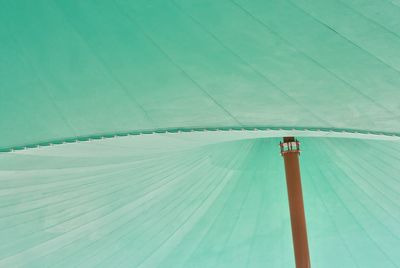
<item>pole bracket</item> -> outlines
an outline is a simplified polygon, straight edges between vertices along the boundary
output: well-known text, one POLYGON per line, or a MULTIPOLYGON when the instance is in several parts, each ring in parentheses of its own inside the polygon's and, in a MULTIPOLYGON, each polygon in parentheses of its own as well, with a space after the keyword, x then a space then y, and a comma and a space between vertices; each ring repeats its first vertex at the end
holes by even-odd
POLYGON ((292 141, 290 141, 280 142, 280 148, 282 157, 284 154, 291 153, 296 153, 300 154, 300 142, 296 139, 292 141))

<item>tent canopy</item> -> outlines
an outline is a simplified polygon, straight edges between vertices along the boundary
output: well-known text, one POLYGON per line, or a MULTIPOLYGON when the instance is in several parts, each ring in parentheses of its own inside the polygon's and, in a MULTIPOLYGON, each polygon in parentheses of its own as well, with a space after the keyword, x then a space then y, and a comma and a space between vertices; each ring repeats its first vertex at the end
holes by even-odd
POLYGON ((400 43, 400 4, 395 1, 322 1, 201 1, 49 1, 4 1, 0 11, 0 75, 0 126, 2 130, 0 149, 49 141, 57 141, 84 136, 111 135, 123 132, 175 128, 242 127, 270 127, 351 129, 399 133, 400 43))
POLYGON ((286 188, 278 137, 291 135, 302 136, 301 168, 312 267, 399 267, 400 261, 400 0, 342 0, 309 1, 263 0, 157 0, 113 1, 22 0, 0 2, 0 170, 0 267, 247 267, 293 267, 294 263, 286 188))

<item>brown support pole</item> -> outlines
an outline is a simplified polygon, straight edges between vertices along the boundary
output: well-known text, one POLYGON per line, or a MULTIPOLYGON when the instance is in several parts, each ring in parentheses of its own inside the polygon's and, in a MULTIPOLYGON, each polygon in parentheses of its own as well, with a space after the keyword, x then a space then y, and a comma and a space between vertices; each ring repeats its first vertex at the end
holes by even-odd
POLYGON ((310 263, 305 216, 304 210, 299 163, 299 142, 292 137, 284 137, 281 146, 281 152, 284 159, 286 177, 290 214, 292 231, 292 235, 295 258, 296 268, 311 268, 310 263))

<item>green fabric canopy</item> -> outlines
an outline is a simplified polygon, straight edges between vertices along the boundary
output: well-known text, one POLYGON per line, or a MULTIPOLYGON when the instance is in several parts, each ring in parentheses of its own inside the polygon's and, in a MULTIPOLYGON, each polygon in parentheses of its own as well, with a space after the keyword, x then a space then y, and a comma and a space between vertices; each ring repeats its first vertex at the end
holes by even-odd
POLYGON ((0 5, 0 267, 294 267, 294 262, 287 195, 278 137, 294 135, 302 142, 301 167, 312 267, 400 267, 400 0, 314 0, 168 0, 69 1, 65 0, 4 0, 0 5))
POLYGON ((400 2, 364 0, 340 1, 208 1, 28 1, 2 1, 0 12, 0 40, 1 84, 0 107, 1 148, 65 139, 80 136, 111 134, 129 131, 176 128, 257 126, 339 128, 400 133, 400 108, 399 101, 400 75, 400 2))

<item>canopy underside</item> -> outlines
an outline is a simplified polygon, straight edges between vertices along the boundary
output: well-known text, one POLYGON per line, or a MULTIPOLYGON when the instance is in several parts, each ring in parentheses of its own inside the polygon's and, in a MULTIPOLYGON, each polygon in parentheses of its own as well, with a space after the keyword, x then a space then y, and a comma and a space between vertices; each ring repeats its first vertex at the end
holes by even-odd
MULTIPOLYGON (((204 145, 192 140, 162 135, 148 135, 61 145, 9 153, 0 155, 1 205, 0 232, 2 239, 0 247, 0 266, 55 267, 114 267, 118 266, 133 267, 260 267, 290 267, 294 265, 288 207, 282 160, 279 153, 278 138, 230 141, 204 145)), ((311 258, 314 267, 395 267, 400 265, 400 215, 399 211, 400 191, 400 143, 392 141, 376 141, 336 138, 309 138, 302 138, 301 165, 311 258)))
POLYGON ((180 0, 168 1, 81 1, 45 0, 2 1, 0 11, 0 149, 76 137, 154 129, 260 126, 353 129, 400 133, 400 106, 399 102, 400 74, 400 4, 398 0, 386 1, 361 0, 343 1, 334 0, 322 1, 207 0, 189 1, 180 0))
POLYGON ((75 0, 20 0, 0 2, 0 267, 252 267, 294 267, 287 197, 278 137, 296 135, 302 142, 301 164, 312 267, 399 267, 400 261, 400 0, 295 0, 152 0, 79 1, 75 0))

